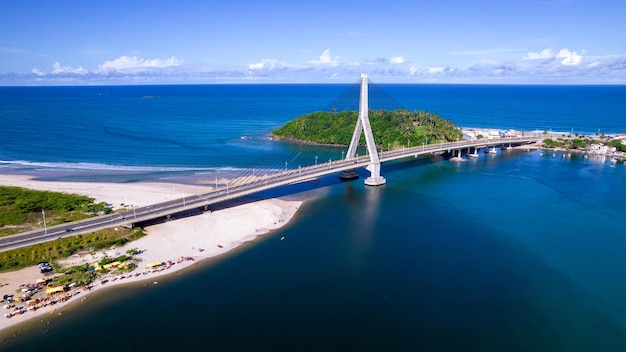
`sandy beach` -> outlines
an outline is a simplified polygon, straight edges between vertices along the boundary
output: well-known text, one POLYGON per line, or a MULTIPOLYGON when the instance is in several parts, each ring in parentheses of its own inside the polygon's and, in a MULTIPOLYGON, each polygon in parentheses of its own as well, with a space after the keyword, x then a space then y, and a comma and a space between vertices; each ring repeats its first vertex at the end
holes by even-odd
MULTIPOLYGON (((155 284, 157 277, 189 267, 198 261, 226 253, 246 242, 287 224, 301 205, 301 201, 277 199, 265 199, 152 226, 146 227, 147 236, 121 247, 89 254, 80 255, 76 254, 59 263, 65 266, 97 262, 106 256, 115 257, 126 253, 128 249, 135 248, 142 252, 134 257, 140 260, 136 269, 129 273, 114 275, 109 274, 93 282, 89 289, 75 288, 72 296, 66 300, 7 318, 3 315, 11 310, 3 308, 0 320, 0 331, 25 321, 51 313, 60 314, 64 305, 83 300, 91 293, 107 287, 145 280, 155 284), (163 262, 164 266, 148 269, 146 263, 163 262)), ((64 182, 38 181, 29 176, 19 175, 0 175, 0 185, 82 194, 113 205, 116 209, 121 203, 143 206, 175 198, 182 197, 182 193, 189 194, 206 192, 212 188, 204 186, 152 182, 122 184, 112 183, 64 182)), ((18 295, 22 284, 33 284, 43 276, 35 266, 12 272, 0 273, 0 297, 7 295, 18 295)))

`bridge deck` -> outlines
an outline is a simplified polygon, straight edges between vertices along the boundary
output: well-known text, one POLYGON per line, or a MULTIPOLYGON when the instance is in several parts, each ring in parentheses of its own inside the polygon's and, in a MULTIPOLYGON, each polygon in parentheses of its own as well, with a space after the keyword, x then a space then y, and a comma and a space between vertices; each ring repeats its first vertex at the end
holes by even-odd
MULTIPOLYGON (((106 215, 51 227, 50 226, 44 234, 44 230, 37 230, 0 238, 0 252, 14 248, 48 241, 52 239, 118 226, 128 226, 133 224, 215 204, 286 185, 299 183, 331 174, 351 169, 366 167, 371 163, 369 155, 365 155, 348 159, 338 160, 274 173, 244 180, 231 180, 230 183, 206 193, 194 195, 110 215, 106 215)), ((470 148, 482 148, 509 145, 520 145, 534 143, 540 141, 541 137, 534 135, 525 137, 491 140, 483 140, 465 141, 418 146, 393 150, 379 153, 380 163, 404 158, 435 154, 451 150, 458 150, 470 148)))

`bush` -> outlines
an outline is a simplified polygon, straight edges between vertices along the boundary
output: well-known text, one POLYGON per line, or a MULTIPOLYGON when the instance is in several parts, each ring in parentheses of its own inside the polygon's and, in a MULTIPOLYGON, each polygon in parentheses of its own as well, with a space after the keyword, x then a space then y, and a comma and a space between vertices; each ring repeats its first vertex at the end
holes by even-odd
POLYGON ((5 186, 0 186, 0 227, 7 225, 21 225, 30 221, 32 225, 41 226, 39 223, 43 220, 42 210, 46 212, 48 225, 52 225, 69 221, 82 219, 96 214, 102 212, 106 213, 111 210, 105 202, 94 204, 94 199, 86 196, 57 192, 31 190, 19 187, 5 186))
POLYGON ((52 261, 70 256, 80 250, 88 250, 96 251, 103 248, 108 248, 117 243, 129 241, 144 236, 145 232, 140 228, 129 229, 121 228, 116 231, 112 229, 107 229, 93 233, 72 237, 61 238, 54 241, 11 250, 0 253, 0 272, 20 269, 29 266, 34 265, 42 261, 52 261))

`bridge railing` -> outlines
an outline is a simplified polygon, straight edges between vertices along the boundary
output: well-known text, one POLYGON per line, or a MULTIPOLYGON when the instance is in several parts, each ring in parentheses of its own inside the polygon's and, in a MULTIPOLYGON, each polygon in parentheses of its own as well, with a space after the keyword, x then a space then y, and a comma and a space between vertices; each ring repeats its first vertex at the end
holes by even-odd
MULTIPOLYGON (((105 216, 99 219, 92 218, 62 225, 66 227, 71 226, 71 230, 78 234, 82 226, 89 230, 93 230, 92 226, 97 223, 103 228, 117 226, 155 218, 195 208, 217 203, 280 186, 298 182, 353 168, 364 167, 370 163, 369 155, 367 154, 348 159, 331 160, 327 162, 269 173, 248 179, 230 180, 227 184, 216 187, 209 192, 193 195, 123 212, 105 216)), ((529 143, 541 140, 541 137, 531 136, 525 136, 518 138, 506 138, 486 140, 463 141, 425 145, 387 151, 379 154, 381 162, 412 156, 421 155, 453 149, 492 146, 521 143, 529 143)), ((49 227, 47 232, 53 232, 55 228, 64 228, 60 226, 49 227)), ((24 234, 35 234, 44 230, 35 230, 24 234)))

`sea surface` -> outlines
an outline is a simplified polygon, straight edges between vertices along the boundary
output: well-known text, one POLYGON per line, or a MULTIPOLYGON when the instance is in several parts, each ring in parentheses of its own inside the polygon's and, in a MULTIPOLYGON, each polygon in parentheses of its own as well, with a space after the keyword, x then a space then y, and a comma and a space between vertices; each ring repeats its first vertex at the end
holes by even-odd
MULTIPOLYGON (((601 158, 523 151, 502 151, 457 165, 442 158, 416 159, 382 165, 386 185, 374 188, 363 186, 364 169, 359 180, 341 183, 333 174, 317 182, 278 193, 309 199, 287 226, 221 257, 204 262, 183 273, 159 280, 159 285, 134 285, 102 291, 58 316, 46 317, 15 328, 20 336, 0 343, 1 351, 174 351, 197 350, 228 351, 626 351, 626 165, 601 158)), ((350 85, 193 85, 183 86, 63 87, 0 87, 0 173, 33 174, 47 180, 132 182, 150 180, 186 182, 235 175, 251 168, 292 168, 307 160, 337 158, 340 148, 301 151, 268 138, 269 132, 299 115, 333 106, 350 85), (285 161, 292 151, 298 156, 285 161)), ((412 110, 429 110, 461 126, 593 134, 626 133, 626 86, 378 85, 397 104, 412 110)))

